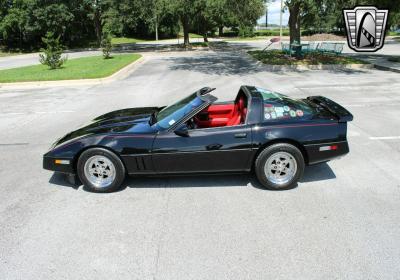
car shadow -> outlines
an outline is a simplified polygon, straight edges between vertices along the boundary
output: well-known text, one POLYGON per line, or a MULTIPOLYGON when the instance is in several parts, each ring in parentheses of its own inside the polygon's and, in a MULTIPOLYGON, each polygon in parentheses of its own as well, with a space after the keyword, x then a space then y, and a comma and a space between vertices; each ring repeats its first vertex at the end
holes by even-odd
MULTIPOLYGON (((177 176, 160 176, 138 177, 127 177, 124 181, 119 191, 122 191, 127 188, 194 188, 209 187, 207 188, 222 187, 234 188, 243 187, 253 187, 258 189, 267 190, 257 180, 257 179, 253 171, 252 173, 238 174, 193 175, 177 176)), ((300 182, 301 183, 315 182, 328 180, 336 178, 335 174, 327 163, 320 164, 306 167, 304 174, 300 182)), ((68 180, 68 178, 65 174, 54 173, 50 179, 49 183, 60 186, 66 187, 70 187, 76 190, 82 185, 77 179, 74 183, 68 180)), ((279 191, 292 189, 298 186, 294 186, 293 188, 281 189, 279 191)))
POLYGON ((49 183, 60 186, 66 187, 70 187, 74 189, 78 190, 80 185, 82 185, 81 182, 77 181, 73 182, 70 180, 69 181, 68 175, 62 173, 54 172, 52 176, 50 177, 49 182, 49 183))
POLYGON ((328 163, 322 163, 320 164, 312 165, 306 167, 302 178, 299 182, 304 183, 329 180, 337 178, 333 171, 330 167, 328 163))

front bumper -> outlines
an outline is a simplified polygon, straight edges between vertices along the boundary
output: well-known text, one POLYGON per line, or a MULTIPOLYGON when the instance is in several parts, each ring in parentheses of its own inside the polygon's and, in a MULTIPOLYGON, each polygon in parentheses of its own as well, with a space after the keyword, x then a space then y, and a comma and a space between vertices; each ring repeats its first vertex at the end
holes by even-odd
POLYGON ((48 155, 44 155, 43 158, 43 167, 44 169, 63 173, 75 174, 75 171, 73 167, 73 159, 69 158, 56 158, 48 155))

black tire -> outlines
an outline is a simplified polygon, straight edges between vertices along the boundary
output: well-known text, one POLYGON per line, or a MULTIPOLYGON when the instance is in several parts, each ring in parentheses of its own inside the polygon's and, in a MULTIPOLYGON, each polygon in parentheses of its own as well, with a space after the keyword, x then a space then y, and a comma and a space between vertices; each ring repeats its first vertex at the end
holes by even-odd
POLYGON ((290 144, 284 143, 279 143, 267 147, 260 153, 256 159, 255 164, 255 172, 259 182, 267 189, 277 190, 281 190, 294 188, 297 184, 298 180, 302 177, 304 170, 305 165, 304 158, 300 150, 296 147, 290 144), (277 183, 270 180, 267 175, 265 171, 265 166, 268 160, 272 156, 276 156, 278 152, 288 153, 296 162, 296 171, 289 181, 282 183, 277 183))
POLYGON ((80 156, 77 163, 77 173, 80 180, 86 189, 92 192, 103 192, 101 193, 117 191, 121 186, 121 185, 125 178, 126 171, 124 165, 121 160, 117 155, 110 151, 106 149, 102 148, 92 148, 83 152, 80 156), (115 170, 115 176, 109 185, 103 186, 101 187, 97 186, 91 182, 90 178, 87 177, 84 170, 86 162, 94 156, 100 156, 104 157, 110 161, 113 165, 115 170))

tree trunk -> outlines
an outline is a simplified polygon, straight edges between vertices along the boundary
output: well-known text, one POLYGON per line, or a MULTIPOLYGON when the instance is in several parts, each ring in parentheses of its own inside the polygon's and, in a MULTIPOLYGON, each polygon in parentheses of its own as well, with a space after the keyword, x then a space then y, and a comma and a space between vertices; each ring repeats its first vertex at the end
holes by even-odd
POLYGON ((185 15, 181 17, 181 21, 183 29, 184 37, 184 43, 185 47, 188 47, 189 45, 189 20, 187 16, 185 15))
POLYGON ((294 3, 288 7, 289 9, 289 23, 290 39, 290 43, 292 43, 296 41, 300 43, 300 35, 301 37, 300 30, 300 1, 294 1, 294 3))
POLYGON ((219 37, 222 37, 223 35, 223 26, 219 26, 219 32, 218 30, 219 34, 219 37))
POLYGON ((99 9, 97 9, 95 10, 94 19, 94 23, 95 31, 97 39, 99 45, 100 47, 101 42, 102 32, 101 17, 99 9))

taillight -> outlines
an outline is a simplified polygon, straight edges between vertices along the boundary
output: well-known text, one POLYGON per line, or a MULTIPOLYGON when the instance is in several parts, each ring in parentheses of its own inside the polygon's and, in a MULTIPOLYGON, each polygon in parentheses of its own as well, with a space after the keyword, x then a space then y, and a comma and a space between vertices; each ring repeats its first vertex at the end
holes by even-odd
POLYGON ((328 146, 321 146, 319 149, 319 151, 325 151, 334 150, 338 150, 338 145, 332 145, 328 146))

